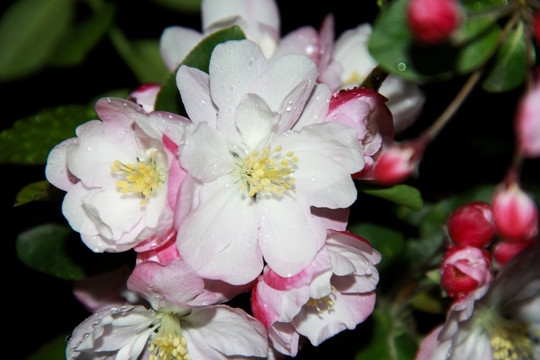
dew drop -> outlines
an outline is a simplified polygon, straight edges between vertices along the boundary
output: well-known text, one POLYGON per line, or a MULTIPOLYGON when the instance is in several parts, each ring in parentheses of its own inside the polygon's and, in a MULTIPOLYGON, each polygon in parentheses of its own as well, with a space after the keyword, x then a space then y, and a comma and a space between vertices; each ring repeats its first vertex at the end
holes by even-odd
POLYGON ((399 62, 397 65, 397 69, 402 72, 406 70, 407 68, 407 64, 404 62, 399 62))

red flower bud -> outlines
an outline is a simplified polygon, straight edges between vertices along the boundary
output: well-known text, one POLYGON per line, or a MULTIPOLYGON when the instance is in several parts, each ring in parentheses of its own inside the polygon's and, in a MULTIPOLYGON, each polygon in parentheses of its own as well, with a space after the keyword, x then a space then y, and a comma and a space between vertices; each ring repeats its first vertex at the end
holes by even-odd
POLYGON ((408 5, 407 12, 408 21, 415 37, 419 42, 427 44, 434 44, 441 43, 447 40, 454 30, 458 28, 461 22, 461 11, 459 1, 455 0, 411 0, 408 5))
POLYGON ((449 234, 454 243, 460 245, 467 245, 481 248, 487 246, 494 238, 496 234, 496 229, 494 223, 492 211, 490 205, 484 202, 471 202, 455 210, 450 216, 447 223, 449 234))
POLYGON ((494 259, 497 264, 502 267, 515 256, 523 251, 529 247, 539 242, 539 240, 535 238, 531 239, 518 241, 502 241, 498 243, 494 246, 493 253, 494 259))
POLYGON ((458 299, 490 283, 493 277, 490 257, 488 251, 474 247, 457 245, 459 246, 453 246, 448 250, 443 259, 440 270, 441 274, 441 283, 444 288, 450 297, 458 299))
POLYGON ((538 210, 536 204, 530 196, 524 192, 516 182, 510 182, 512 183, 501 186, 495 193, 492 203, 493 214, 496 227, 498 232, 501 237, 511 240, 525 240, 530 238, 537 234, 538 210))

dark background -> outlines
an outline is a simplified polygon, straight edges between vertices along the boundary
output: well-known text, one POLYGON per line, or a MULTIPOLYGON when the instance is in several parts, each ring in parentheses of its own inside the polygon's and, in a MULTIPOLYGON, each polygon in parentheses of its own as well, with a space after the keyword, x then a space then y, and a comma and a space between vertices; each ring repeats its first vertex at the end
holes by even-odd
MULTIPOLYGON (((2 165, 2 188, 7 191, 2 195, 4 242, 8 247, 3 273, 4 312, 15 314, 15 318, 8 321, 9 343, 16 346, 18 358, 23 358, 44 343, 62 333, 68 333, 89 314, 73 298, 70 283, 29 269, 16 258, 14 243, 17 234, 26 228, 49 221, 64 222, 59 205, 55 208, 49 203, 34 203, 14 208, 12 206, 17 191, 26 184, 44 179, 43 167, 2 165)), ((515 103, 523 89, 503 94, 487 94, 479 90, 473 94, 426 152, 420 167, 420 177, 407 181, 421 190, 426 201, 435 201, 464 190, 478 183, 496 183, 502 179, 511 158, 513 145, 512 124, 515 103)), ((26 78, 0 85, 2 100, 2 128, 8 128, 17 119, 28 116, 45 107, 77 103, 85 104, 100 94, 118 88, 132 89, 140 85, 108 40, 104 39, 79 68, 47 68, 26 78)), ((318 2, 298 0, 293 1, 278 1, 282 18, 282 35, 304 25, 318 27, 324 17, 331 12, 335 15, 337 35, 364 22, 372 22, 377 12, 376 1, 362 1, 362 5, 352 7, 344 2, 318 2)), ((158 38, 165 27, 175 25, 200 29, 199 14, 183 15, 165 9, 149 1, 134 1, 120 0, 117 23, 129 38, 158 38)), ((400 139, 413 138, 438 116, 450 101, 465 79, 458 78, 448 82, 422 85, 428 100, 420 119, 400 139)), ((300 359, 324 359, 330 354, 343 359, 352 359, 355 347, 368 332, 360 326, 358 330, 345 332, 327 341, 316 350, 309 346, 298 355, 300 359)), ((356 216, 379 213, 379 209, 369 209, 356 216)), ((537 164, 529 162, 526 167, 528 175, 537 164)))

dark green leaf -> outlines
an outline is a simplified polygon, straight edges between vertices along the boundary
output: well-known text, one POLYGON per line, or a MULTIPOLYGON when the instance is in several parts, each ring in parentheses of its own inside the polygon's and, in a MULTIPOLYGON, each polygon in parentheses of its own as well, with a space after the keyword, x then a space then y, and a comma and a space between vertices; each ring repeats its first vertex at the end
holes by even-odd
POLYGON ((527 53, 524 35, 524 26, 521 21, 517 28, 512 30, 499 49, 496 55, 494 64, 482 85, 485 90, 492 92, 502 92, 510 90, 522 84, 527 76, 527 53))
POLYGON ((452 37, 450 41, 442 44, 427 46, 416 43, 408 24, 406 14, 406 7, 408 0, 396 0, 381 10, 374 23, 373 32, 368 45, 371 54, 380 64, 383 69, 414 81, 430 81, 446 79, 454 75, 465 74, 475 70, 484 64, 493 54, 498 44, 500 29, 496 22, 490 18, 468 19, 452 37))
POLYGON ((18 0, 6 11, 0 19, 0 67, 0 81, 12 80, 26 76, 38 70, 47 63, 49 57, 64 34, 69 31, 69 26, 73 17, 74 7, 74 1, 70 0, 18 0))
POLYGON ((391 316, 388 312, 377 311, 372 315, 371 322, 373 326, 372 333, 369 344, 357 353, 355 360, 411 360, 415 357, 418 345, 412 336, 403 330, 397 323, 396 319, 391 316))
POLYGON ((106 33, 113 23, 115 11, 115 7, 112 4, 104 3, 89 17, 81 20, 74 24, 72 30, 64 34, 64 37, 60 43, 57 50, 51 55, 50 64, 57 66, 72 66, 80 64, 86 57, 87 54, 96 46, 106 33))
POLYGON ((59 278, 71 280, 80 280, 89 276, 113 270, 131 263, 130 253, 114 254, 96 254, 89 250, 82 241, 79 234, 68 227, 51 223, 47 223, 22 232, 16 239, 16 251, 19 258, 27 267, 59 278))
POLYGON ((75 135, 75 128, 79 125, 89 120, 97 118, 95 111, 90 106, 76 105, 69 105, 45 109, 32 116, 18 120, 14 123, 12 128, 4 130, 0 134, 0 163, 7 163, 29 165, 40 165, 45 163, 49 152, 54 146, 62 141, 75 135))
POLYGON ((402 251, 404 247, 404 237, 400 232, 389 228, 374 224, 366 223, 357 223, 349 227, 349 231, 367 240, 376 250, 380 252, 382 256, 382 260, 377 266, 377 268, 382 269, 384 268, 402 255, 402 251))
POLYGON ((116 49, 137 78, 140 83, 162 83, 168 76, 168 71, 162 60, 159 49, 159 40, 145 40, 129 41, 119 29, 115 28, 110 31, 111 39, 116 49))
POLYGON ((359 186, 358 190, 370 195, 382 198, 400 205, 408 207, 415 210, 421 210, 423 205, 423 201, 419 190, 413 187, 403 184, 399 184, 389 187, 363 186, 359 186))
POLYGON ((155 0, 153 1, 163 6, 176 11, 184 13, 196 13, 200 12, 201 4, 201 0, 155 0))
POLYGON ((58 190, 54 187, 47 181, 43 180, 44 181, 35 182, 27 185, 20 190, 17 195, 15 201, 15 206, 23 205, 35 201, 46 200, 51 198, 53 193, 57 194, 58 190))
MULTIPOLYGON (((238 40, 245 39, 245 35, 239 26, 233 26, 228 28, 217 31, 207 36, 190 52, 179 66, 184 65, 196 68, 208 73, 209 65, 212 52, 216 45, 231 40, 238 40)), ((185 110, 183 107, 178 89, 176 83, 176 71, 167 79, 157 97, 155 106, 157 110, 168 111, 178 114, 185 115, 185 110)))
POLYGON ((26 360, 62 360, 66 358, 65 352, 67 343, 66 339, 71 335, 67 333, 59 336, 55 338, 51 341, 47 343, 42 346, 35 352, 26 358, 26 360))

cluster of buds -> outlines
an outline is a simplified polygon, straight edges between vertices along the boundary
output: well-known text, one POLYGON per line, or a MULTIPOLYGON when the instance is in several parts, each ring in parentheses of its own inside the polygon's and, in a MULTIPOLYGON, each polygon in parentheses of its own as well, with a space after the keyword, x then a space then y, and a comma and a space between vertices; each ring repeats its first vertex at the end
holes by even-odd
POLYGON ((517 254, 538 242, 537 234, 538 230, 538 209, 531 197, 515 182, 504 183, 499 186, 494 195, 491 203, 477 201, 468 203, 456 209, 449 217, 447 221, 447 229, 451 242, 450 246, 442 260, 440 269, 442 286, 451 298, 460 299, 483 288, 487 289, 493 277, 493 265, 500 268, 517 254))

